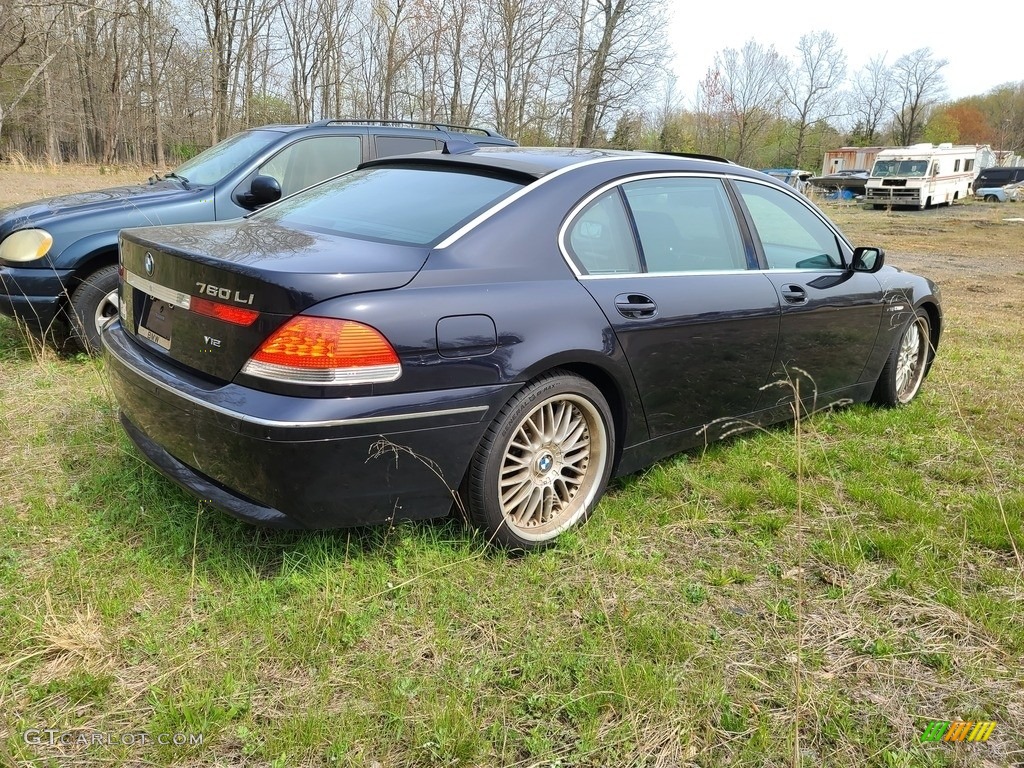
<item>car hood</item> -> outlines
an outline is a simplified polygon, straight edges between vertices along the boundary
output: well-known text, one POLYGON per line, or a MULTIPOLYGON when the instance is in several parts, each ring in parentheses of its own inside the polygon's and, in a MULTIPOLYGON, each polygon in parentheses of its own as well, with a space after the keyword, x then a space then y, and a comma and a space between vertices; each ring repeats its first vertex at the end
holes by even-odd
POLYGON ((0 238, 13 231, 33 227, 46 228, 53 223, 87 216, 91 217, 111 211, 121 214, 128 209, 138 209, 138 214, 130 224, 136 226, 147 223, 142 210, 156 204, 162 205, 179 198, 190 198, 203 193, 204 189, 186 189, 178 180, 163 180, 153 183, 144 183, 53 197, 0 210, 0 238))

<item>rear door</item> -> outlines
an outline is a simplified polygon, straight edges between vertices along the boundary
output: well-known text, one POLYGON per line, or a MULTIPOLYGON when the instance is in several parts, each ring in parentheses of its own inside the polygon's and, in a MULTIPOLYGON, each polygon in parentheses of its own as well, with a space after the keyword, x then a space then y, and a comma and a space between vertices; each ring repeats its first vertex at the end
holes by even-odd
POLYGON ((721 179, 695 176, 655 176, 615 184, 594 194, 568 225, 563 242, 581 275, 581 281, 601 307, 625 352, 643 402, 652 439, 753 411, 772 366, 779 327, 779 300, 773 287, 761 271, 749 268, 747 253, 735 211, 721 179))
MULTIPOLYGON (((882 317, 883 297, 876 275, 848 270, 844 266, 851 253, 832 228, 810 207, 795 196, 773 186, 753 181, 735 180, 736 185, 756 234, 757 245, 768 269, 765 273, 777 292, 782 311, 779 344, 772 372, 774 377, 784 379, 798 367, 812 377, 819 396, 851 386, 859 381, 875 342, 882 317)), ((784 394, 779 389, 767 390, 762 404, 770 405, 784 394)))

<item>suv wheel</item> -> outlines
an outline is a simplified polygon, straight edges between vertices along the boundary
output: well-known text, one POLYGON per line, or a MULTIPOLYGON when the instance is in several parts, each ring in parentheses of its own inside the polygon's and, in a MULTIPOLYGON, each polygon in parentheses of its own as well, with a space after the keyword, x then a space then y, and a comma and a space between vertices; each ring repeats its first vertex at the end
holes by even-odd
POLYGON ((118 289, 118 274, 116 265, 107 265, 86 276, 72 294, 70 303, 71 307, 70 317, 75 343, 81 350, 93 354, 98 354, 101 349, 100 332, 105 325, 117 316, 119 307, 118 289))

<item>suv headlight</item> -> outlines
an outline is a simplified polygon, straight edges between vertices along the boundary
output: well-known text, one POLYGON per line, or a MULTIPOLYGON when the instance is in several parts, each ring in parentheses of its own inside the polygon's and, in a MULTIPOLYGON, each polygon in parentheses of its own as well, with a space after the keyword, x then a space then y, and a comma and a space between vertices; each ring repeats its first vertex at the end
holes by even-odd
POLYGON ((0 243, 0 260, 11 262, 28 262, 42 258, 48 253, 54 238, 46 231, 42 229, 27 229, 12 233, 0 243))

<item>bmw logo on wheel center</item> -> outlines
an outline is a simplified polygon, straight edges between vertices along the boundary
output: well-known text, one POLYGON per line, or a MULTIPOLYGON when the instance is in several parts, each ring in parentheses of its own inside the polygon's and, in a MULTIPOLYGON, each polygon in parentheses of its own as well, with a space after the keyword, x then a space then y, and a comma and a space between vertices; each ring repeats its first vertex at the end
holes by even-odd
POLYGON ((154 258, 151 252, 146 251, 144 258, 144 267, 147 274, 151 276, 154 271, 154 258))

